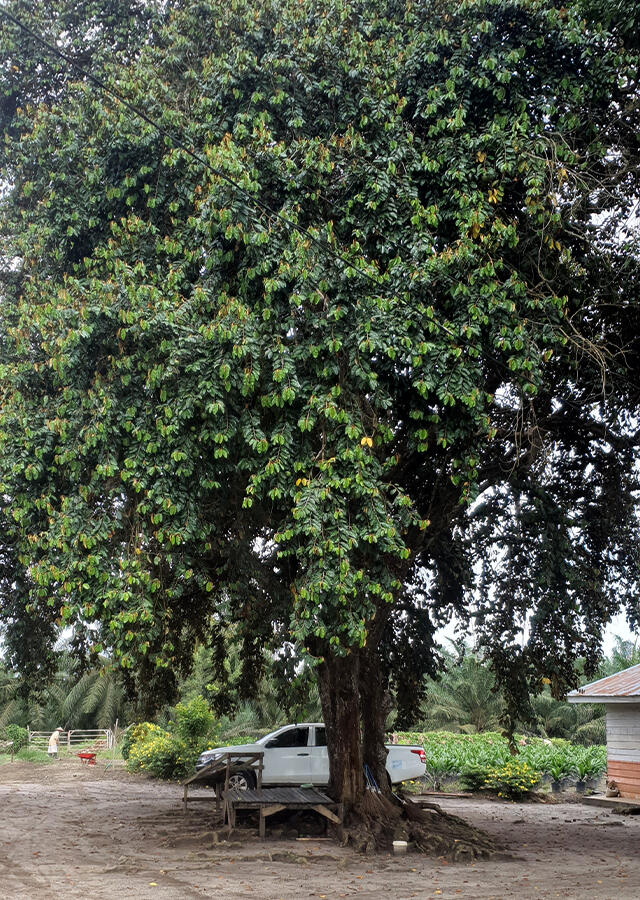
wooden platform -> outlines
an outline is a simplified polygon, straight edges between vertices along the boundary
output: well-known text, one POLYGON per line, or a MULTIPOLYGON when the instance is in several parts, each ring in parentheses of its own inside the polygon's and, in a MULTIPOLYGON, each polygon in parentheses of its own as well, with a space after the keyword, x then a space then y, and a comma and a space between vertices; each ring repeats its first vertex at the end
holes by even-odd
POLYGON ((203 782, 215 785, 215 792, 216 812, 220 813, 222 792, 228 790, 230 776, 235 773, 250 770, 255 774, 258 790, 261 786, 264 752, 237 752, 229 751, 220 754, 215 757, 205 766, 183 781, 183 811, 186 816, 188 802, 205 801, 211 800, 206 796, 189 796, 189 788, 203 782))
POLYGON ((235 827, 237 809, 252 809, 259 810, 259 833, 261 841, 265 839, 265 823, 267 817, 283 810, 313 810, 336 824, 341 824, 342 811, 340 806, 315 788, 306 788, 287 787, 279 788, 244 790, 228 790, 223 793, 225 817, 230 830, 235 827))

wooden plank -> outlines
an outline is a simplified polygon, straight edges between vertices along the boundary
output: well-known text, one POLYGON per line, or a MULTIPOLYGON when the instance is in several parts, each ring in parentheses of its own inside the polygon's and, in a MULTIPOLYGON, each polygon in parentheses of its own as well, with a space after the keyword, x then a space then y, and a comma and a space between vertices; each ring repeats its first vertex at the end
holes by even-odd
POLYGON ((615 769, 626 774, 636 774, 640 776, 640 762, 621 760, 609 759, 607 765, 608 770, 615 769))
POLYGON ((216 757, 207 763, 204 767, 185 779, 182 783, 187 784, 202 780, 227 780, 227 769, 232 773, 250 769, 257 772, 257 781, 261 781, 263 766, 263 752, 227 753, 216 757))
POLYGON ((269 788, 265 789, 250 789, 242 791, 235 789, 227 789, 223 795, 233 802, 253 803, 269 805, 271 803, 294 803, 311 806, 320 803, 330 806, 334 804, 332 800, 324 794, 314 789, 282 788, 269 788))
POLYGON ((315 811, 319 813, 331 821, 337 824, 341 824, 341 819, 337 815, 331 811, 326 807, 322 805, 317 805, 312 807, 315 811))
POLYGON ((266 807, 261 807, 261 813, 265 818, 280 811, 286 809, 286 805, 282 804, 274 804, 266 807))
POLYGON ((640 780, 636 779, 628 779, 623 776, 615 775, 610 777, 621 789, 624 785, 630 789, 636 789, 640 790, 640 780))
POLYGON ((636 799, 640 799, 640 763, 621 760, 608 760, 607 772, 608 778, 613 779, 618 786, 621 796, 636 799))

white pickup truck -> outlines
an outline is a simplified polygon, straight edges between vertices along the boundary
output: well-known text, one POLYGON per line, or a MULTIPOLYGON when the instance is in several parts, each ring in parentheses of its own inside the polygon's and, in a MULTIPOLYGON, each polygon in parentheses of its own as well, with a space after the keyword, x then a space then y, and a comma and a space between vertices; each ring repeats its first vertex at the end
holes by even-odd
MULTIPOLYGON (((262 781, 263 785, 299 785, 303 784, 326 785, 329 780, 329 764, 325 728, 322 723, 300 723, 285 726, 259 739, 255 743, 209 749, 201 754, 196 763, 196 771, 200 771, 217 756, 226 752, 247 753, 264 752, 262 781)), ((386 766, 391 785, 407 780, 418 778, 425 774, 425 754, 422 746, 399 745, 389 744, 386 766)), ((241 771, 230 775, 230 787, 245 789, 255 787, 255 774, 251 771, 241 771)))

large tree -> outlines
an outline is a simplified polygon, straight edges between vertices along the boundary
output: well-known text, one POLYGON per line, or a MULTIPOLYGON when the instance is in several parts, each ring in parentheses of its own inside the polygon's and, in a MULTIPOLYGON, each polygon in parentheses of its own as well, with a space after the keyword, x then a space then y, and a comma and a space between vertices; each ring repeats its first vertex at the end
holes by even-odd
MULTIPOLYGON (((172 1, 138 48, 95 63, 110 92, 80 74, 11 114, 5 147, 9 188, 1 205, 7 267, 2 300, 1 412, 2 485, 29 615, 56 616, 94 645, 103 645, 142 682, 166 691, 173 671, 188 665, 195 639, 215 640, 233 620, 244 640, 248 681, 260 666, 263 646, 290 644, 315 658, 329 742, 332 790, 349 807, 362 797, 362 753, 382 781, 388 689, 395 686, 404 717, 438 660, 433 633, 454 611, 464 621, 475 615, 514 716, 546 674, 561 691, 579 654, 595 662, 602 625, 636 589, 634 467, 637 444, 637 240, 627 226, 638 187, 638 59, 627 23, 633 4, 500 0, 416 4, 408 0, 172 1), (529 642, 516 640, 527 617, 529 642)), ((46 51, 30 40, 31 72, 46 51)), ((19 27, 4 20, 3 31, 15 42, 19 27)))

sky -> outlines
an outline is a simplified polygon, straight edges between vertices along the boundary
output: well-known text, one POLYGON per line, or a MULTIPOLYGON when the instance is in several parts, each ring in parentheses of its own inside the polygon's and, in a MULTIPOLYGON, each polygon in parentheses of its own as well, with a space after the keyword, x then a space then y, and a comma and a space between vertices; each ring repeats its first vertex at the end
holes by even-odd
MULTIPOLYGON (((616 637, 622 638, 620 639, 634 642, 637 640, 640 644, 640 633, 633 633, 630 629, 624 613, 620 613, 615 616, 607 627, 604 635, 603 646, 603 651, 606 656, 610 655, 616 644, 616 637)), ((447 626, 436 633, 437 640, 446 646, 448 640, 460 638, 460 633, 456 633, 456 622, 454 620, 447 626)), ((466 625, 464 631, 470 642, 473 643, 473 631, 466 625)))

